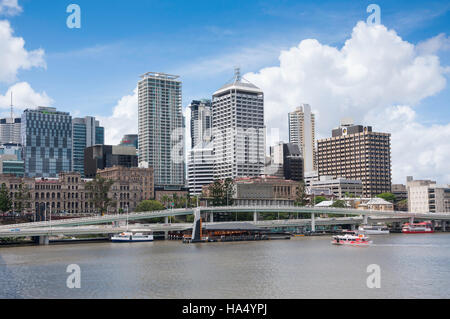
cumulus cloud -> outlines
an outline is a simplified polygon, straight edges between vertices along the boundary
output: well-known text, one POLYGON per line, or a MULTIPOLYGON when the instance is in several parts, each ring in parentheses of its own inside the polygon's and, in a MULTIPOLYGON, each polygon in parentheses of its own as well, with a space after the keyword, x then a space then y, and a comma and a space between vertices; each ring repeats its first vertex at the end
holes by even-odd
POLYGON ((138 89, 136 88, 131 95, 127 95, 121 98, 113 109, 112 115, 107 117, 101 116, 96 116, 101 122, 101 123, 105 128, 105 143, 114 145, 119 143, 124 134, 137 134, 138 130, 138 89))
POLYGON ((14 110, 23 110, 26 108, 33 108, 37 106, 47 106, 52 105, 53 101, 45 92, 37 92, 31 87, 29 83, 25 82, 20 82, 15 84, 8 89, 4 95, 0 94, 0 111, 5 112, 9 111, 11 100, 11 91, 13 94, 13 98, 14 110))
POLYGON ((416 116, 416 112, 409 106, 392 106, 381 112, 376 113, 372 112, 367 115, 367 120, 374 124, 378 129, 383 131, 392 132, 391 142, 392 144, 392 163, 393 180, 401 183, 405 183, 406 176, 413 176, 417 178, 433 178, 442 184, 450 182, 450 174, 448 160, 450 157, 450 123, 445 125, 434 125, 428 126, 418 123, 416 116))
POLYGON ((41 67, 45 68, 46 64, 44 58, 44 50, 40 49, 29 51, 25 50, 25 42, 23 38, 13 36, 13 30, 10 25, 9 21, 4 20, 0 22, 0 82, 4 82, 9 83, 16 80, 18 71, 20 69, 29 69, 33 67, 41 67))
MULTIPOLYGON (((385 116, 400 116, 399 111, 395 112, 388 108, 397 105, 408 105, 409 112, 414 112, 412 108, 425 98, 436 94, 446 87, 445 67, 441 66, 438 57, 425 50, 418 50, 416 46, 401 39, 396 33, 382 25, 370 26, 360 21, 354 28, 351 36, 340 49, 319 43, 316 39, 307 39, 300 42, 298 46, 281 52, 279 59, 281 65, 262 69, 258 72, 245 74, 245 78, 261 88, 265 94, 265 114, 268 131, 272 128, 279 128, 281 139, 288 140, 287 123, 287 113, 302 103, 309 103, 316 114, 317 137, 328 137, 331 133, 331 129, 339 125, 340 118, 351 117, 357 123, 372 125, 375 121, 374 114, 383 113, 388 109, 392 111, 385 116)), ((393 155, 393 170, 411 165, 411 169, 394 171, 395 181, 404 180, 402 174, 416 170, 430 177, 445 178, 446 170, 438 171, 445 162, 440 156, 435 158, 436 163, 427 162, 428 167, 417 167, 418 162, 411 159, 417 156, 419 150, 413 147, 403 148, 402 156, 393 155)), ((399 154, 397 146, 410 140, 407 134, 392 121, 384 120, 392 126, 374 126, 374 130, 392 132, 393 154, 399 154)), ((421 153, 428 152, 435 155, 437 145, 424 143, 421 153)), ((427 133, 429 128, 418 123, 412 115, 410 125, 427 133)), ((450 140, 442 138, 444 148, 450 149, 450 140)), ((445 134, 436 129, 435 134, 445 134)))
POLYGON ((22 12, 22 8, 21 7, 18 3, 18 0, 0 0, 0 15, 4 15, 11 16, 16 15, 22 12))

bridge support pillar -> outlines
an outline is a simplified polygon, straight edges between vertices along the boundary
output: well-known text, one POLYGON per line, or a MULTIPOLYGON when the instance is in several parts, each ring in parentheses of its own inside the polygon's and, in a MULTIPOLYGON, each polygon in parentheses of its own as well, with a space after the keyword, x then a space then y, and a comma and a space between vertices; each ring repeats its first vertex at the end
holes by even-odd
POLYGON ((411 224, 415 223, 414 222, 414 217, 410 217, 409 222, 411 224))
POLYGON ((170 223, 168 221, 168 216, 163 217, 165 218, 164 221, 165 225, 166 224, 170 223))
POLYGON ((258 221, 259 217, 259 213, 255 212, 254 211, 253 217, 253 221, 256 222, 258 221))
POLYGON ((368 224, 368 215, 363 215, 363 224, 366 225, 368 224))
POLYGON ((167 240, 169 239, 169 232, 168 231, 164 231, 164 239, 167 240))
POLYGON ((214 214, 212 211, 209 216, 209 220, 211 223, 214 222, 214 214))
POLYGON ((445 232, 446 230, 446 226, 447 222, 444 220, 442 220, 441 224, 442 222, 442 231, 445 232))
POLYGON ((311 215, 311 231, 314 232, 316 231, 315 216, 315 215, 313 212, 311 215))
POLYGON ((39 236, 39 245, 49 245, 49 236, 39 236))
POLYGON ((355 224, 351 224, 351 229, 353 232, 356 228, 355 224))

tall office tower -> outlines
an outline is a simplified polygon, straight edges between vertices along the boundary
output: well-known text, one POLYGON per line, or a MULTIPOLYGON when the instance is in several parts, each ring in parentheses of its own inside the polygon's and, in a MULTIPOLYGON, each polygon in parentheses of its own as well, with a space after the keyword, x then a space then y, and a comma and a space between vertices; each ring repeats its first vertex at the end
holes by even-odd
POLYGON ((254 85, 243 79, 240 74, 240 70, 236 68, 234 80, 230 83, 225 85, 214 93, 212 101, 213 135, 213 150, 215 158, 214 169, 214 177, 218 179, 259 176, 264 174, 265 156, 265 137, 264 114, 264 95, 262 91, 254 85))
POLYGON ((139 146, 139 165, 142 167, 153 167, 154 173, 155 187, 160 187, 171 188, 175 186, 179 187, 184 186, 185 182, 184 137, 184 119, 182 113, 182 84, 178 76, 161 73, 150 72, 141 76, 141 80, 138 83, 138 96, 139 138, 138 142, 139 146))
POLYGON ((307 104, 303 104, 294 111, 288 114, 289 124, 289 142, 292 143, 297 144, 302 152, 302 155, 304 159, 304 171, 309 172, 317 170, 315 142, 315 115, 311 111, 311 106, 307 104))
POLYGON ((17 144, 21 144, 21 118, 2 118, 4 119, 0 119, 0 144, 5 144, 10 143, 17 144))
POLYGON ((304 177, 303 166, 303 159, 302 154, 297 144, 291 143, 285 143, 282 142, 270 147, 271 163, 271 171, 277 171, 273 174, 268 174, 283 178, 289 180, 302 181, 304 177))
POLYGON ((83 118, 74 118, 72 121, 72 140, 73 144, 72 159, 73 171, 80 173, 81 176, 84 177, 84 153, 86 148, 95 145, 100 144, 104 144, 104 128, 100 126, 99 121, 95 120, 95 117, 88 116, 83 118))
POLYGON ((365 127, 361 125, 354 125, 347 123, 332 131, 332 137, 318 140, 318 154, 317 156, 319 176, 328 175, 336 178, 341 177, 354 180, 360 180, 363 185, 363 196, 369 197, 373 197, 382 193, 391 192, 391 168, 390 145, 390 134, 373 132, 370 126, 365 127))
POLYGON ((28 177, 57 177, 60 172, 67 172, 71 170, 72 166, 72 118, 69 113, 57 111, 54 107, 39 107, 36 109, 27 109, 23 112, 21 120, 22 124, 21 132, 23 149, 23 158, 25 162, 25 175, 28 177))
POLYGON ((213 146, 211 140, 212 129, 211 101, 206 99, 199 100, 193 100, 189 107, 191 111, 191 149, 188 155, 188 169, 187 173, 188 177, 188 187, 191 195, 198 195, 202 193, 202 187, 210 184, 214 181, 213 174, 214 159, 213 152, 213 146))
POLYGON ((195 100, 192 101, 190 106, 191 112, 191 149, 202 143, 205 142, 207 143, 211 141, 212 116, 211 115, 211 100, 204 99, 199 101, 195 100))

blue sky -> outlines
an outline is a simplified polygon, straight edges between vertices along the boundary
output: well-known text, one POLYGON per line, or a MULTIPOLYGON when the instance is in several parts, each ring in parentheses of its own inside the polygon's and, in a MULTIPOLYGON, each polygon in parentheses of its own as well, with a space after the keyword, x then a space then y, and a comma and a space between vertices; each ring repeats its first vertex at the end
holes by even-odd
MULTIPOLYGON (((276 64, 280 49, 285 49, 297 44, 304 38, 316 38, 322 43, 341 47, 356 22, 367 18, 366 8, 372 1, 169 1, 79 0, 73 1, 23 0, 18 3, 24 8, 21 14, 9 19, 16 35, 24 38, 28 49, 43 48, 46 53, 47 70, 38 68, 19 72, 19 78, 30 83, 35 90, 44 91, 55 100, 55 106, 70 111, 79 111, 80 115, 92 113, 108 115, 119 98, 130 93, 136 85, 139 75, 148 71, 162 71, 181 75, 183 82, 183 101, 186 106, 192 98, 209 97, 212 92, 232 76, 232 70, 212 68, 206 72, 190 70, 197 64, 242 54, 241 67, 245 73, 276 64), (67 29, 65 22, 68 15, 65 9, 69 3, 78 3, 82 10, 82 29, 67 29), (247 50, 261 50, 254 60, 247 50)), ((450 3, 441 1, 428 2, 418 1, 376 1, 382 10, 382 23, 390 28, 394 28, 403 39, 414 44, 450 29, 450 3)), ((446 102, 450 100, 450 94, 447 88, 437 96, 425 101, 437 106, 423 114, 425 121, 448 121, 450 117, 450 111, 446 102)), ((450 62, 449 52, 441 60, 450 62)), ((8 86, 3 85, 3 92, 8 86)))
MULTIPOLYGON (((96 115, 111 123, 101 123, 107 128, 117 126, 127 107, 134 108, 136 99, 131 97, 141 74, 151 71, 180 75, 183 82, 183 108, 193 99, 210 98, 215 90, 233 77, 233 67, 238 66, 260 85, 271 83, 263 71, 272 66, 284 72, 280 66, 280 54, 294 49, 307 39, 316 39, 324 53, 328 47, 336 48, 335 57, 343 55, 346 43, 357 29, 370 37, 370 31, 362 26, 356 27, 359 21, 366 21, 369 14, 365 11, 369 4, 376 3, 381 7, 381 23, 388 29, 377 31, 386 45, 387 55, 396 55, 396 40, 388 36, 392 30, 401 40, 415 48, 441 34, 440 48, 431 53, 438 61, 437 66, 422 70, 435 74, 428 78, 436 82, 435 86, 422 83, 417 87, 418 97, 410 99, 392 94, 396 87, 375 88, 365 87, 372 98, 358 115, 357 103, 365 100, 353 92, 347 98, 354 106, 340 105, 334 107, 333 103, 346 103, 347 97, 342 95, 339 101, 323 99, 319 91, 311 95, 302 88, 289 88, 302 93, 274 92, 267 86, 266 121, 269 127, 276 125, 285 129, 287 125, 287 112, 297 104, 311 102, 305 96, 317 101, 311 105, 318 115, 318 137, 328 136, 331 129, 338 124, 341 116, 354 116, 357 121, 366 121, 392 133, 394 182, 401 182, 406 175, 436 179, 450 184, 450 173, 447 163, 450 156, 450 91, 448 83, 450 72, 450 1, 301 1, 279 0, 251 1, 230 1, 72 0, 18 0, 19 13, 12 15, 2 14, 0 1, 0 19, 9 21, 14 37, 23 38, 26 52, 43 49, 46 67, 17 67, 16 81, 0 81, 0 104, 5 112, 6 91, 17 82, 27 82, 37 94, 46 93, 53 101, 53 106, 77 116, 96 115), (66 7, 74 2, 81 7, 82 29, 68 29, 66 7), (389 91, 391 95, 380 108, 373 94, 378 88, 380 97, 389 91), (114 107, 122 105, 121 113, 111 119, 114 107), (409 138, 415 133, 418 140, 408 148, 409 138), (388 122, 376 118, 379 114, 390 117, 388 122), (272 111, 280 105, 280 118, 272 111), (354 114, 342 114, 342 110, 353 110, 354 114), (278 93, 290 95, 278 100, 278 93), (372 103, 379 108, 370 113, 372 103), (404 120, 406 129, 397 125, 404 120), (440 137, 434 142, 436 133, 440 137)), ((129 113, 128 122, 116 130, 122 134, 137 133, 136 120, 129 113)), ((408 59, 406 50, 405 67, 398 67, 398 72, 408 72, 416 67, 417 59, 408 59)), ((400 92, 416 81, 407 79, 399 88, 400 92)), ((420 78, 421 70, 417 69, 411 75, 420 78)), ((315 79, 312 88, 320 87, 320 80, 315 79)), ((339 85, 341 80, 330 75, 330 79, 339 85)), ((356 61, 349 73, 359 70, 356 61)), ((416 88, 409 88, 409 94, 414 95, 416 88)), ((430 58, 415 51, 419 58, 430 58)), ((296 56, 300 61, 303 50, 296 56)), ((309 76, 314 75, 314 69, 309 71, 309 76)), ((22 108, 35 105, 17 105, 22 108)), ((309 82, 299 82, 306 87, 309 82)))

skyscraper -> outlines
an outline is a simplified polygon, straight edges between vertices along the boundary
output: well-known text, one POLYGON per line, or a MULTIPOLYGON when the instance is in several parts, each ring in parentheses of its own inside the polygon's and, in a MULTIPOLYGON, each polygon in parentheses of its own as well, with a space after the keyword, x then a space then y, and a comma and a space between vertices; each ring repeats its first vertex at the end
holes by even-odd
POLYGON ((270 175, 281 177, 285 179, 298 181, 302 181, 304 177, 303 166, 304 162, 303 161, 302 153, 299 148, 297 144, 291 143, 286 143, 280 142, 275 145, 270 147, 271 166, 267 172, 270 175))
POLYGON ((3 144, 10 143, 17 144, 21 144, 21 118, 2 118, 4 119, 0 119, 0 145, 3 144))
POLYGON ((54 107, 39 107, 36 109, 27 109, 23 112, 21 120, 22 126, 21 132, 23 149, 23 158, 25 162, 25 175, 28 177, 57 177, 60 172, 67 172, 71 170, 72 166, 72 118, 69 113, 57 111, 54 107))
POLYGON ((218 179, 258 176, 264 174, 265 156, 265 137, 264 114, 264 94, 259 88, 245 80, 241 77, 239 69, 236 69, 234 80, 230 83, 223 86, 213 94, 212 105, 213 131, 213 150, 215 158, 214 169, 214 177, 218 179))
POLYGON ((328 175, 337 178, 342 177, 354 180, 360 180, 363 185, 363 196, 372 197, 387 192, 391 192, 391 170, 390 147, 390 133, 382 133, 372 132, 372 127, 368 126, 356 125, 347 122, 332 131, 332 137, 318 140, 318 151, 317 155, 318 167, 318 171, 320 176, 328 175))
POLYGON ((211 140, 211 133, 212 122, 211 109, 211 101, 204 99, 200 101, 195 100, 191 102, 190 108, 191 110, 191 149, 188 156, 188 184, 190 195, 199 195, 202 191, 202 187, 213 182, 213 169, 214 163, 213 148, 211 140))
POLYGON ((95 117, 88 116, 83 118, 74 118, 72 122, 72 138, 73 144, 72 159, 73 171, 79 172, 82 177, 84 177, 84 153, 86 148, 95 145, 100 144, 104 144, 104 128, 100 126, 99 121, 95 121, 95 117))
POLYGON ((199 144, 205 142, 207 143, 211 141, 211 129, 212 125, 211 106, 211 100, 205 99, 199 101, 195 100, 192 101, 190 106, 191 112, 191 121, 190 125, 191 133, 191 148, 193 148, 199 144))
POLYGON ((138 87, 139 147, 139 165, 143 167, 153 167, 154 173, 155 187, 183 186, 185 182, 184 149, 184 119, 182 113, 182 84, 178 76, 161 73, 149 72, 141 76, 141 79, 138 83, 138 87))
POLYGON ((288 115, 289 123, 289 142, 292 143, 297 144, 302 152, 304 160, 304 172, 310 172, 317 169, 315 158, 316 158, 315 141, 315 115, 311 111, 311 106, 307 104, 303 104, 288 115))

